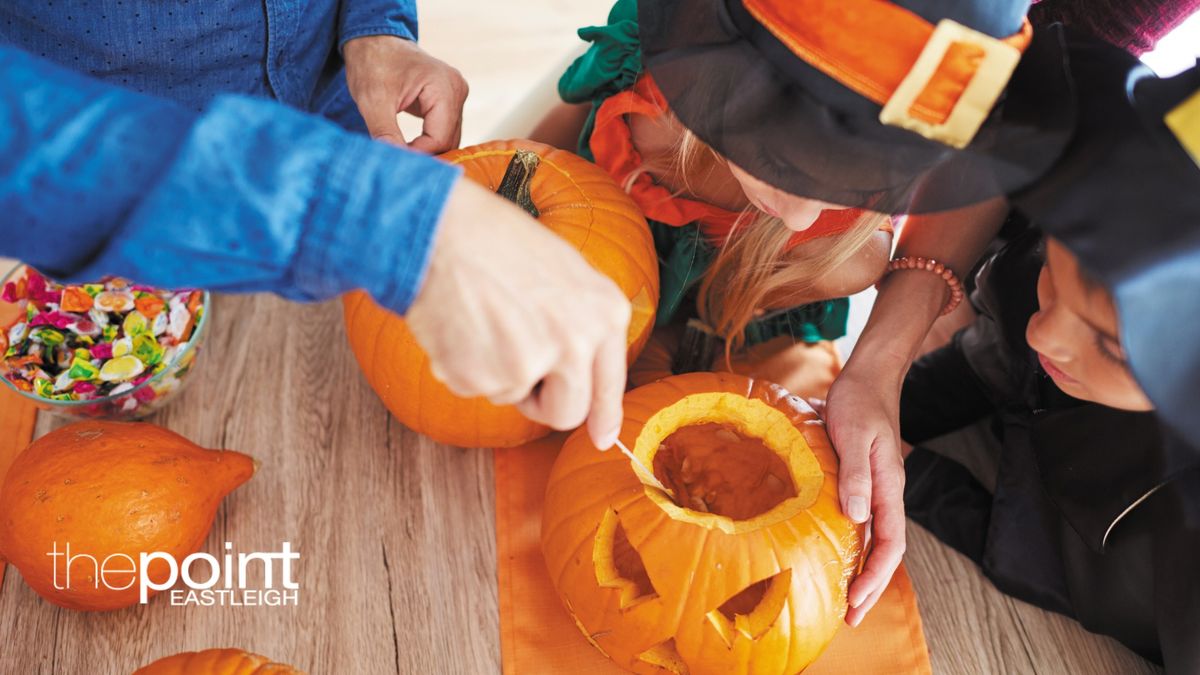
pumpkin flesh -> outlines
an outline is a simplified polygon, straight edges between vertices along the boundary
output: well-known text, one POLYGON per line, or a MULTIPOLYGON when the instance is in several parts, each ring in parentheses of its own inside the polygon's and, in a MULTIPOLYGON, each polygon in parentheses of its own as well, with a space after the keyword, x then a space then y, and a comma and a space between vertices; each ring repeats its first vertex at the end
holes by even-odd
POLYGON ((661 444, 654 457, 654 471, 659 480, 672 491, 676 505, 705 513, 713 513, 737 520, 744 520, 764 513, 785 500, 797 495, 786 463, 759 439, 742 435, 727 424, 706 423, 683 427, 671 433, 661 444))

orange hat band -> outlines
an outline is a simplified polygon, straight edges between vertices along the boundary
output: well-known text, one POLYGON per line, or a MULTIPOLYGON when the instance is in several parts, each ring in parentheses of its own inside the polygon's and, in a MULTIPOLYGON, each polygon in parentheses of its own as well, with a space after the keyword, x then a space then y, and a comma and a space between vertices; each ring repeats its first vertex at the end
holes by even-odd
POLYGON ((869 100, 884 106, 880 119, 884 123, 907 128, 935 141, 962 148, 970 142, 1004 89, 1032 36, 1032 28, 1027 19, 1019 32, 1001 41, 947 19, 935 26, 918 15, 885 0, 743 0, 744 8, 771 34, 804 61, 869 100))

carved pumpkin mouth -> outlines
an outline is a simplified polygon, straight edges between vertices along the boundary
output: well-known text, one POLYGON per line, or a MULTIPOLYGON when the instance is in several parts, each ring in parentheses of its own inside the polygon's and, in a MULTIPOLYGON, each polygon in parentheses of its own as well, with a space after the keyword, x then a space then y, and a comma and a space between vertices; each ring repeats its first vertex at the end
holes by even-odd
POLYGON ((732 533, 745 532, 785 520, 814 504, 825 476, 802 434, 782 412, 761 401, 726 392, 691 394, 658 411, 642 428, 633 451, 675 495, 674 499, 656 489, 647 487, 648 495, 673 518, 732 533))

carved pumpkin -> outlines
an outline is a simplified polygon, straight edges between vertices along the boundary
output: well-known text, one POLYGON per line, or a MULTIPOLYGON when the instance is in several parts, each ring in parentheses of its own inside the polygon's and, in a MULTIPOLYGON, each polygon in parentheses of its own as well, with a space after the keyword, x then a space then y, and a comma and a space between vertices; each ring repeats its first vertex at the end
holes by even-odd
MULTIPOLYGON (((630 363, 638 355, 649 336, 659 292, 657 260, 650 232, 638 208, 604 171, 574 154, 529 141, 498 141, 446 153, 441 158, 464 167, 466 176, 514 201, 538 217, 540 222, 575 246, 589 263, 614 280, 632 302, 633 312, 628 337, 630 363)), ((494 406, 484 398, 458 398, 432 376, 427 357, 401 318, 379 307, 363 292, 354 292, 344 298, 344 314, 349 343, 369 383, 391 412, 405 425, 440 442, 467 447, 512 447, 546 435, 550 430, 525 418, 512 406, 494 406)))
POLYGON ((133 675, 303 675, 303 672, 286 665, 271 662, 269 658, 237 649, 209 649, 198 652, 186 652, 163 658, 137 670, 133 675))
POLYGON ((649 486, 620 452, 598 452, 581 431, 568 438, 551 472, 543 511, 542 544, 548 570, 563 603, 590 642, 620 666, 638 673, 740 674, 801 672, 823 651, 838 629, 847 611, 847 589, 862 555, 863 530, 841 514, 836 493, 837 461, 819 419, 805 402, 776 386, 732 374, 694 373, 671 377, 634 390, 626 396, 622 440, 675 496, 649 486))
MULTIPOLYGON (((19 569, 25 582, 46 600, 62 607, 80 610, 114 610, 138 603, 140 590, 136 575, 141 553, 164 552, 175 558, 176 563, 198 550, 206 538, 221 500, 253 475, 257 466, 252 458, 236 452, 201 448, 175 433, 148 423, 86 421, 59 428, 33 442, 13 462, 0 490, 0 556, 19 569), (68 544, 71 560, 69 569, 66 561, 68 544)), ((147 576, 154 584, 165 584, 170 577, 169 564, 156 558, 149 563, 147 576)))

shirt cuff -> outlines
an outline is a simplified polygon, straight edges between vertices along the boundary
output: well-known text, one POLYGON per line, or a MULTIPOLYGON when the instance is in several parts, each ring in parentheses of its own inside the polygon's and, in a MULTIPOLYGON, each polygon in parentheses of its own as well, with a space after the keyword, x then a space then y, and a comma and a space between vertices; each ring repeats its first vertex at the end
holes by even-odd
POLYGON ((398 37, 410 41, 416 41, 416 37, 405 24, 398 22, 390 22, 382 24, 360 27, 342 32, 339 36, 338 48, 340 52, 344 49, 344 45, 350 40, 360 37, 385 35, 398 37))
POLYGON ((406 312, 423 284, 439 220, 450 190, 461 175, 461 168, 425 155, 354 136, 329 168, 319 202, 315 205, 293 268, 298 286, 317 297, 327 297, 344 291, 347 286, 365 289, 380 305, 400 314, 406 312))

